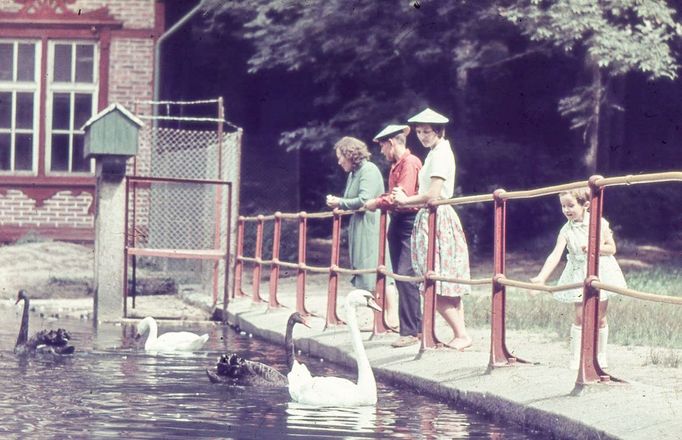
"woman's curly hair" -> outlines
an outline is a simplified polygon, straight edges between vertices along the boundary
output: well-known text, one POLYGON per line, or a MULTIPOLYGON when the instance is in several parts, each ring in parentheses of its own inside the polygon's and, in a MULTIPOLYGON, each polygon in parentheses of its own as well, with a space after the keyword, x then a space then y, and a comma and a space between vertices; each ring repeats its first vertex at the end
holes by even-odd
POLYGON ((336 151, 337 151, 351 162, 352 171, 358 170, 357 169, 363 161, 369 159, 371 155, 366 144, 362 141, 356 138, 348 136, 345 136, 336 143, 334 147, 336 151))

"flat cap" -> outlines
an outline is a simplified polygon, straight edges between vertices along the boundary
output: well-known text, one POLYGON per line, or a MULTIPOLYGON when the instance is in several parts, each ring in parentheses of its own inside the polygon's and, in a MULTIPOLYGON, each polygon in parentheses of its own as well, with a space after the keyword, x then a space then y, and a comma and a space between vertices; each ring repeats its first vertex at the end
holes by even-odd
POLYGON ((378 142, 380 141, 398 134, 403 131, 406 135, 409 134, 410 128, 408 125, 398 125, 392 124, 388 125, 376 135, 373 139, 374 142, 378 142))
POLYGON ((437 124, 445 124, 449 122, 448 118, 434 111, 427 107, 426 109, 410 118, 408 120, 409 123, 414 123, 437 124))

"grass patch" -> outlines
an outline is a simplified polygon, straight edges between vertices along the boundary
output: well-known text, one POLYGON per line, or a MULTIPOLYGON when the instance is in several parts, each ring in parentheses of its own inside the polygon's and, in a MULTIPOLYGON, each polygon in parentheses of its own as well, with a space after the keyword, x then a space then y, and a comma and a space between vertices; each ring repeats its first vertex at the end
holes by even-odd
MULTIPOLYGON (((609 342, 621 345, 637 345, 658 347, 650 357, 650 363, 679 366, 680 362, 673 351, 668 352, 663 349, 682 349, 682 321, 679 317, 682 312, 682 305, 658 303, 616 295, 609 300, 609 342)), ((507 288, 506 325, 511 330, 528 330, 553 333, 559 338, 568 337, 574 314, 573 305, 558 302, 549 294, 531 295, 523 289, 507 288)), ((625 275, 630 288, 650 293, 674 296, 681 296, 680 287, 682 283, 682 268, 670 265, 660 265, 655 267, 627 271, 625 275)), ((486 327, 490 325, 490 297, 486 295, 473 295, 465 298, 467 323, 473 327, 486 327)))

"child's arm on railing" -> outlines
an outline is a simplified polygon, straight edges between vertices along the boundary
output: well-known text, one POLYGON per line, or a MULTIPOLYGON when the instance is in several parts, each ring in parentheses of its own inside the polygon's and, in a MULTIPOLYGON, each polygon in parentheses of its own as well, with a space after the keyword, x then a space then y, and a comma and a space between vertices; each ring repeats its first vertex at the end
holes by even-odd
POLYGON ((544 284, 549 276, 554 270, 558 264, 562 256, 564 250, 567 244, 566 239, 561 235, 559 234, 555 247, 546 259, 544 264, 538 275, 530 279, 531 283, 544 284))

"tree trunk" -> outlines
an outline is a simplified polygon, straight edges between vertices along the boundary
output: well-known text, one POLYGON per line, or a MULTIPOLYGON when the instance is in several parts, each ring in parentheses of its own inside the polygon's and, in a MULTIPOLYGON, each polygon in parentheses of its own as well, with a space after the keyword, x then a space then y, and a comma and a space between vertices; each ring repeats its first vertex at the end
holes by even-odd
POLYGON ((599 146, 600 116, 602 91, 603 91, 602 76, 599 66, 595 61, 590 59, 589 55, 586 55, 586 67, 591 77, 591 86, 592 100, 591 98, 592 113, 590 117, 590 121, 587 127, 586 134, 587 150, 584 159, 585 166, 588 176, 594 175, 597 171, 597 165, 599 146))

